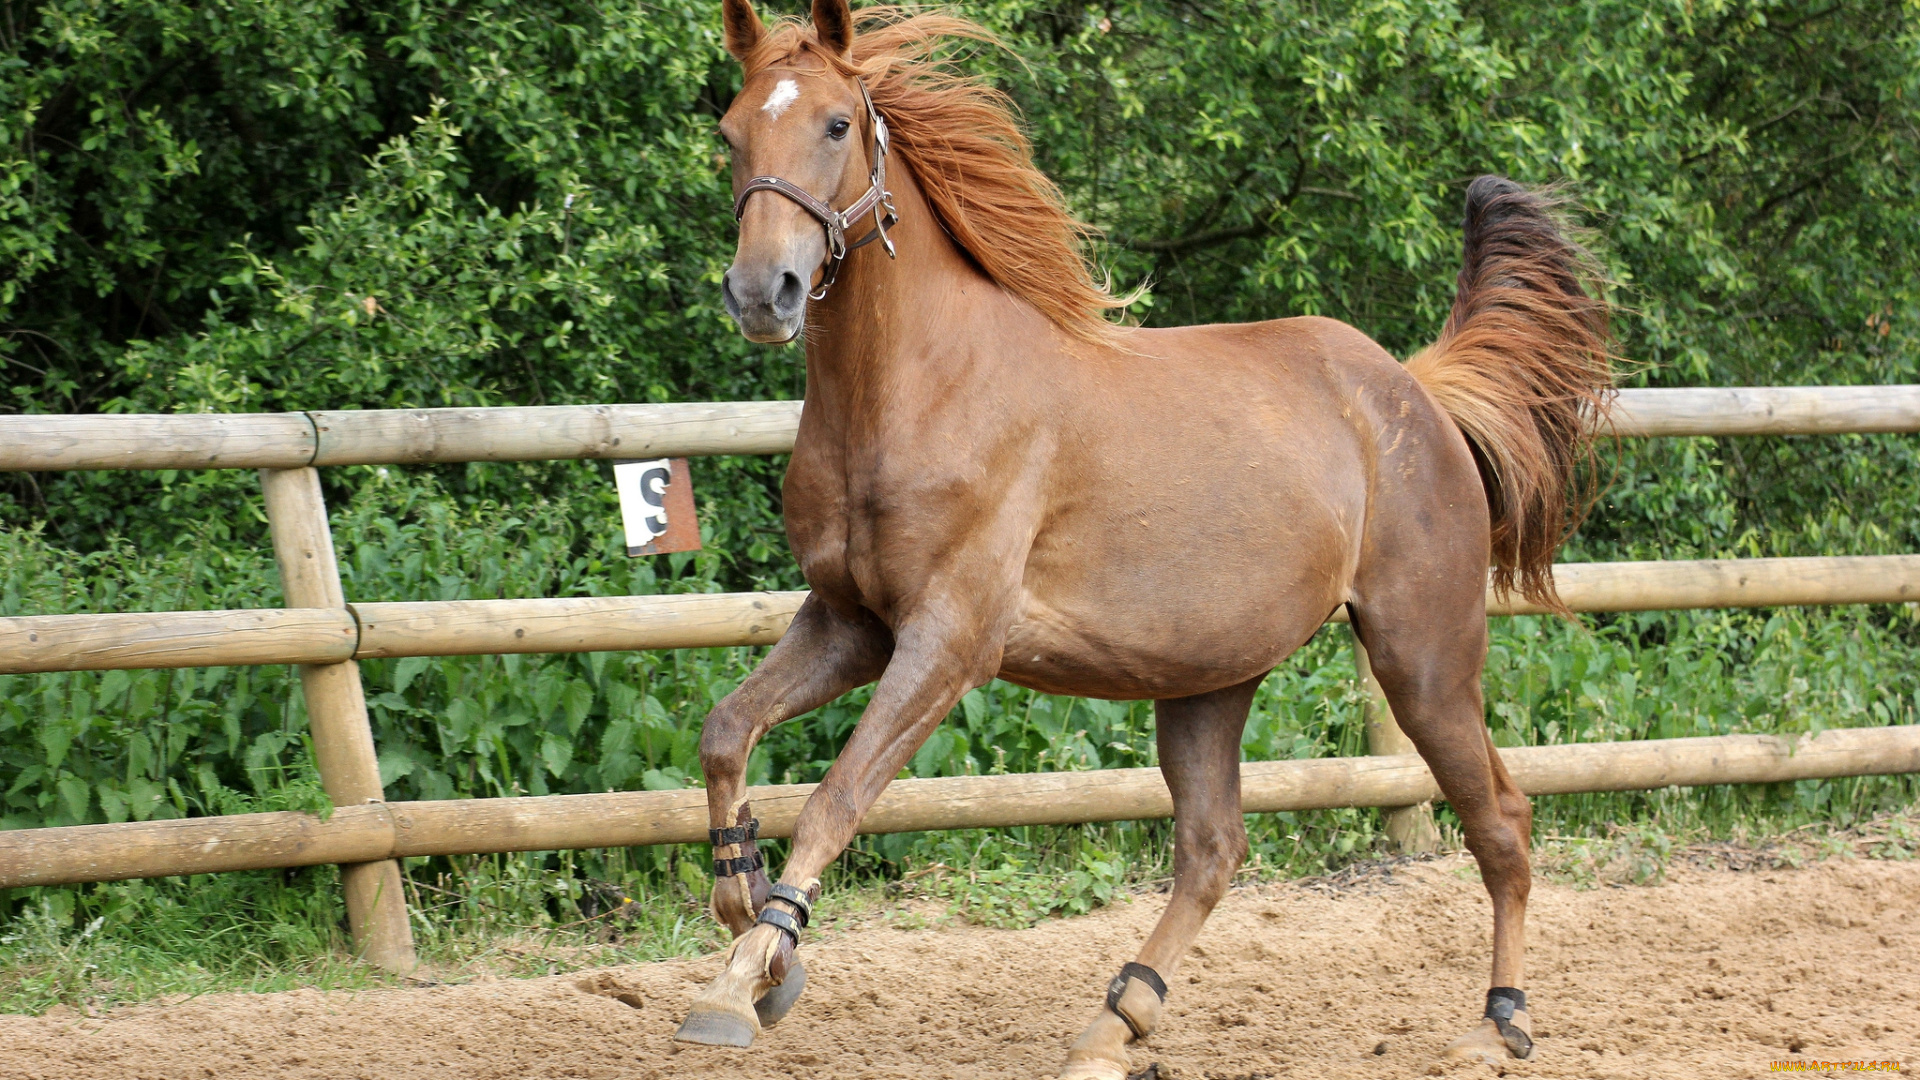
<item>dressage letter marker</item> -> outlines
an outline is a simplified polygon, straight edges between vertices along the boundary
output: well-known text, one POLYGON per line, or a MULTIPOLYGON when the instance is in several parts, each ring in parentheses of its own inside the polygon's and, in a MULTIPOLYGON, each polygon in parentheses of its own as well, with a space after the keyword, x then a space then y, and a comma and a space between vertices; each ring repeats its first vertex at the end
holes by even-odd
POLYGON ((688 462, 685 458, 620 461, 613 463, 614 478, 620 502, 628 556, 639 556, 700 549, 700 536, 695 513, 688 462))

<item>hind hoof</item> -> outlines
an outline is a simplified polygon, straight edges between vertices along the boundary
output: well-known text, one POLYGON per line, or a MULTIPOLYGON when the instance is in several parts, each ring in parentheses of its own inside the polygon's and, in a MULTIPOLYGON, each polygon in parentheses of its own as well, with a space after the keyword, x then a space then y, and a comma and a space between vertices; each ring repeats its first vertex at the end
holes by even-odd
POLYGON ((742 1017, 725 1011, 695 1011, 688 1016, 673 1037, 677 1041, 711 1046, 750 1047, 760 1030, 753 1017, 742 1017))
POLYGON ((790 1010, 805 988, 806 976, 803 964, 796 958, 790 964, 784 982, 770 989, 755 1002, 754 1009, 761 1028, 770 1028, 778 1023, 790 1010))
POLYGON ((1129 1075, 1126 1068, 1109 1061, 1089 1059, 1075 1059, 1069 1061, 1068 1065, 1059 1075, 1058 1080, 1128 1080, 1129 1075))
MULTIPOLYGON (((1497 1068, 1512 1060, 1530 1060, 1536 1052, 1536 1046, 1532 1044, 1524 1045, 1524 1053, 1519 1052, 1522 1048, 1511 1045, 1503 1036, 1493 1020, 1488 1019, 1466 1034, 1450 1043, 1440 1055, 1443 1062, 1477 1061, 1497 1068)), ((1524 1022, 1525 1014, 1521 1013, 1518 1017, 1524 1022)))

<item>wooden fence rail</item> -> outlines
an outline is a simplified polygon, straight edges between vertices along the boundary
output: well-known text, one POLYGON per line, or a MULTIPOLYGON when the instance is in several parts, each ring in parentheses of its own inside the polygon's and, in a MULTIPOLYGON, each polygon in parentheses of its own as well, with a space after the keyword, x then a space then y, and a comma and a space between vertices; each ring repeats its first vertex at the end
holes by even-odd
MULTIPOLYGON (((784 453, 791 450, 799 419, 799 401, 341 411, 274 414, 0 415, 0 470, 266 468, 367 464, 404 464, 784 453)), ((1621 390, 1611 433, 1624 437, 1677 436, 1791 435, 1920 431, 1920 385, 1621 390)))
MULTIPOLYGON (((327 821, 293 812, 0 832, 0 888, 338 863, 373 864, 403 857, 705 842, 708 823, 704 791, 690 790, 366 804, 338 807, 327 821)), ((1503 749, 1501 757, 1520 787, 1531 795, 1767 782, 1920 771, 1920 725, 1836 730, 1799 737, 1740 735, 1503 749)), ((898 780, 891 784, 861 824, 862 833, 1071 824, 1171 816, 1171 797, 1158 768, 898 780)), ((1439 798, 1432 776, 1417 754, 1252 763, 1242 765, 1243 806, 1248 813, 1417 804, 1439 798)), ((778 785, 749 789, 763 836, 786 837, 815 785, 778 785)))
MULTIPOLYGON (((271 664, 310 664, 390 657, 572 652, 766 645, 779 640, 806 594, 802 592, 352 603, 341 609, 279 609, 0 617, 0 673, 271 664)), ((1554 569, 1563 597, 1576 612, 1920 602, 1920 555, 1562 564, 1554 569)), ((1489 597, 1490 614, 1539 614, 1544 610, 1518 597, 1489 597)), ((1343 608, 1330 621, 1345 622, 1343 608)))
POLYGON ((0 415, 0 470, 275 468, 368 464, 405 464, 785 453, 791 451, 800 413, 799 401, 398 410, 357 410, 275 414, 66 415, 0 415))
MULTIPOLYGON (((328 820, 285 813, 0 832, 0 888, 338 862, 356 945, 370 962, 405 972, 414 963, 397 859, 418 856, 702 841, 708 824, 701 791, 384 803, 356 660, 377 657, 625 650, 770 644, 782 635, 805 594, 781 593, 346 604, 341 592, 315 466, 785 453, 791 450, 801 414, 798 401, 143 416, 0 416, 0 470, 260 468, 288 609, 0 617, 0 673, 250 664, 299 664, 322 781, 338 808, 328 820)), ((1920 726, 1832 731, 1800 740, 1746 736, 1511 749, 1501 753, 1522 789, 1537 794, 1786 780, 1920 771, 1920 726)), ((1920 555, 1560 565, 1555 571, 1563 596, 1577 612, 1920 601, 1920 555)), ((1171 801, 1156 769, 899 781, 863 823, 866 832, 1074 823, 1170 815, 1171 801)), ((1608 434, 1625 437, 1920 432, 1920 386, 1623 390, 1608 434)), ((1242 774, 1248 812, 1380 805, 1404 825, 1439 793, 1379 702, 1369 713, 1370 740, 1380 757, 1246 764, 1242 774)), ((785 836, 811 787, 756 788, 754 799, 768 836, 785 836)), ((1489 599, 1492 614, 1538 613, 1521 600, 1489 599)))

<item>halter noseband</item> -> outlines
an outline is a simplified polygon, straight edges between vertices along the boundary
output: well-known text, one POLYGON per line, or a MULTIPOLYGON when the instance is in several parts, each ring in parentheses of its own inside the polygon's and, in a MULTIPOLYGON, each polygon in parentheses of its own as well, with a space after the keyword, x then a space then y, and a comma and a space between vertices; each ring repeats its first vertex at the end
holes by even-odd
POLYGON ((844 211, 839 212, 794 183, 777 176, 756 176, 746 183, 733 205, 736 224, 741 219, 748 198, 757 191, 771 191, 792 200, 821 222, 827 232, 828 252, 820 285, 808 296, 814 301, 823 300, 836 278, 839 267, 850 252, 878 239, 891 259, 895 256, 895 248, 885 231, 898 222, 891 192, 886 189, 885 160, 889 144, 886 124, 874 107, 863 83, 856 80, 872 127, 874 148, 869 188, 844 211), (846 232, 854 222, 869 213, 873 214, 875 227, 859 240, 849 243, 846 232))

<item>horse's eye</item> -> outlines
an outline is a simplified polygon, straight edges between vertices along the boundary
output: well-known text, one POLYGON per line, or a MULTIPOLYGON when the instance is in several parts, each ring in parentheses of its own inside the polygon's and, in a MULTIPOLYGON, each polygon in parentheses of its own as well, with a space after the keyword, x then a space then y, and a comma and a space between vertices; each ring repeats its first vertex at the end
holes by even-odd
POLYGON ((844 139, 850 130, 850 122, 845 119, 838 119, 831 123, 828 130, 829 137, 836 140, 844 139))

